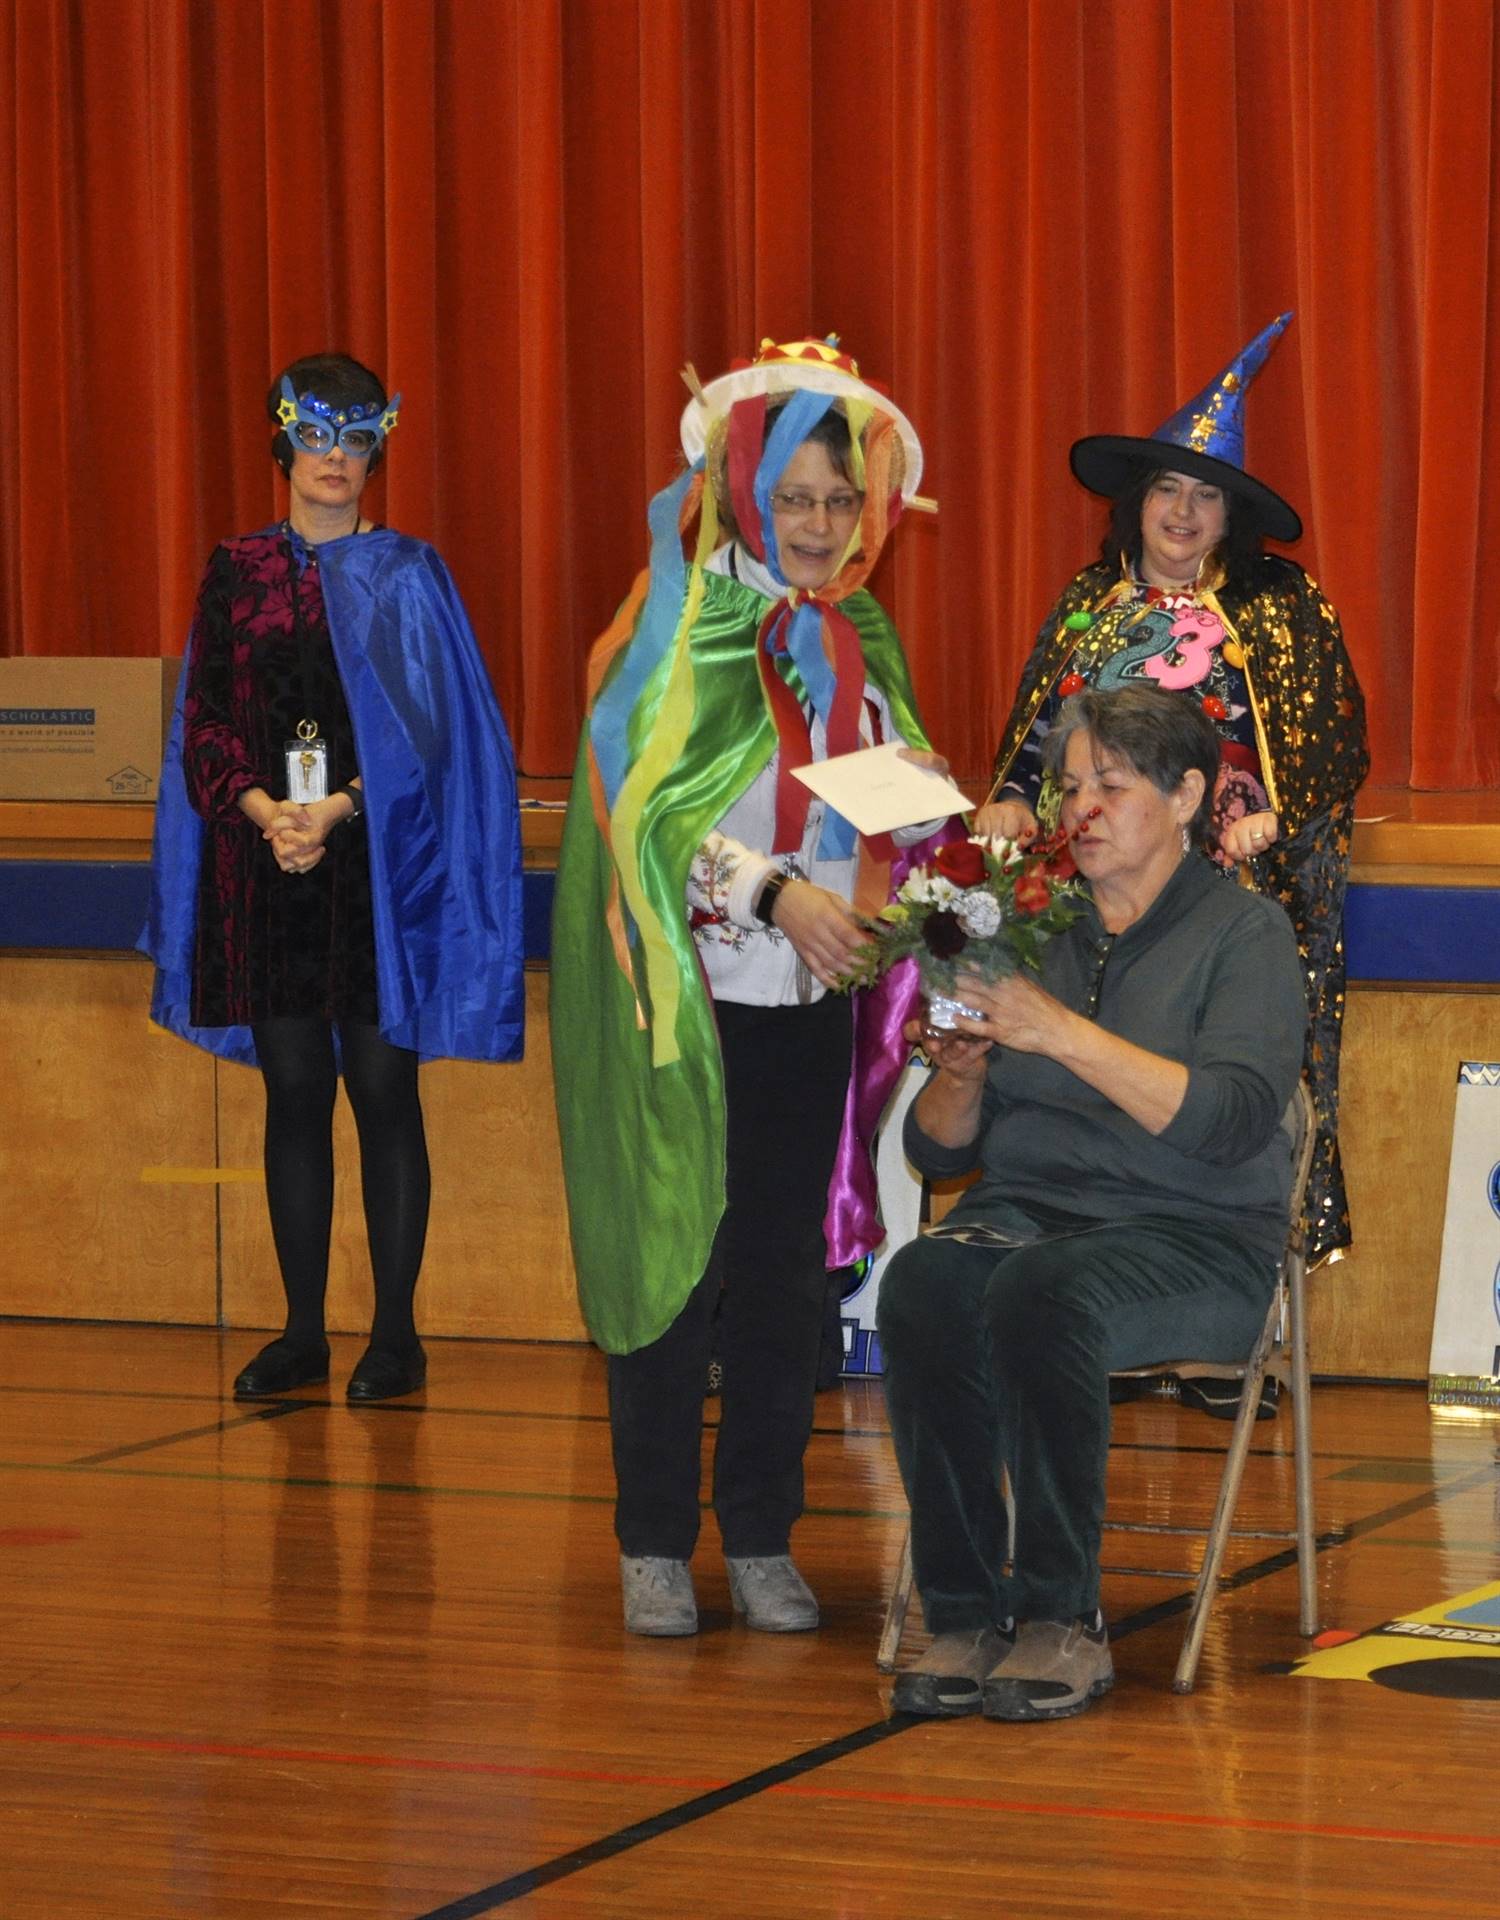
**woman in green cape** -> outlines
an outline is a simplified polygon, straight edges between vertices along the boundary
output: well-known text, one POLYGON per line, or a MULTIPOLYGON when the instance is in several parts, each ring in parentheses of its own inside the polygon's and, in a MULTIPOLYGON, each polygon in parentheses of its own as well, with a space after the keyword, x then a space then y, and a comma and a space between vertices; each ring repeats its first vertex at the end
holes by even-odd
POLYGON ((715 1311, 720 1311, 724 1380, 713 1489, 734 1604, 753 1628, 781 1632, 815 1627, 819 1607, 789 1556, 789 1533, 800 1512, 829 1254, 823 1231, 850 1093, 854 1022, 848 997, 828 991, 864 938, 858 915, 885 902, 892 845, 866 839, 792 776, 792 768, 875 744, 898 741, 931 766, 899 639, 863 583, 920 479, 922 450, 910 423, 830 340, 762 346, 759 355, 696 392, 682 423, 689 470, 652 503, 652 563, 590 659, 589 704, 559 868, 553 947, 552 1038, 572 1236, 584 1315, 608 1362, 625 1626, 653 1636, 696 1632, 697 1606, 689 1565, 698 1533, 703 1391, 715 1311))

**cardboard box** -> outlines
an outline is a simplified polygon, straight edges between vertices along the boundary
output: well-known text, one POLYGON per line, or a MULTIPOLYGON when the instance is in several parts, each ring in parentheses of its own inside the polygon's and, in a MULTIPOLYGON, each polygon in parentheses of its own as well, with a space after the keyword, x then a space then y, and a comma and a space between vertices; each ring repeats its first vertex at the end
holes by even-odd
POLYGON ((154 801, 181 663, 179 659, 60 658, 27 656, 0 659, 0 798, 14 800, 154 801))

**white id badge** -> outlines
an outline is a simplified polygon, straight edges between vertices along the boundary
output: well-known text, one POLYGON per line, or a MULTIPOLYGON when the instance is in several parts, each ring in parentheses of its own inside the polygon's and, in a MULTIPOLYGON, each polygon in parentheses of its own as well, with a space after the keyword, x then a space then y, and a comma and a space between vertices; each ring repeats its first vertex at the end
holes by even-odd
POLYGON ((327 763, 327 743, 322 739, 289 741, 285 749, 287 776, 287 799, 294 803, 304 804, 326 799, 328 792, 327 763))

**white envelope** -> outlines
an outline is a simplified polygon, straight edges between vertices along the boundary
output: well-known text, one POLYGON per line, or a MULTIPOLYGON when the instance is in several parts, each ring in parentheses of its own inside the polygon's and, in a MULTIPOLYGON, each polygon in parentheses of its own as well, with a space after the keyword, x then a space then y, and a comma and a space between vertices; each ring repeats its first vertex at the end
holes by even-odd
POLYGON ((971 811, 972 802, 945 776, 901 758, 901 748, 895 743, 873 747, 791 770, 794 776, 853 823, 862 834, 876 834, 948 817, 951 813, 971 811))

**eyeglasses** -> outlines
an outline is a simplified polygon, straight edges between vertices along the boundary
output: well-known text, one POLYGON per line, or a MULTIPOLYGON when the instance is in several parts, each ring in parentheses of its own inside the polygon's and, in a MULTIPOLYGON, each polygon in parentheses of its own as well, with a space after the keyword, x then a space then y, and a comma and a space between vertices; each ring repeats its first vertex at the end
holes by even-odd
POLYGON ((832 519, 851 519, 860 512, 865 496, 863 492, 852 490, 839 491, 820 498, 802 490, 776 490, 769 495, 774 512, 789 517, 806 518, 821 505, 832 519))

